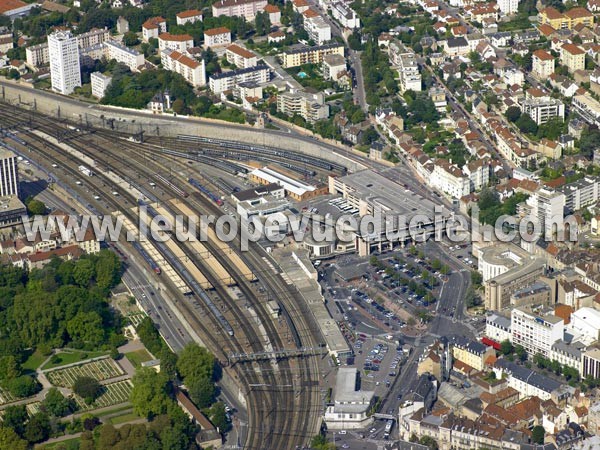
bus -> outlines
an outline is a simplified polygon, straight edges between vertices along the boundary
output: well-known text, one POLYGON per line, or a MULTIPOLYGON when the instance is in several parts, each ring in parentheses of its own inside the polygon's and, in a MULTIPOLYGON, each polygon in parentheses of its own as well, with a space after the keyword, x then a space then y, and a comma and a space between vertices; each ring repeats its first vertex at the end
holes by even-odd
POLYGON ((393 419, 389 419, 386 424, 385 429, 385 433, 388 437, 391 432, 392 426, 393 428, 394 421, 393 419))
POLYGON ((80 172, 87 176, 93 176, 93 172, 85 166, 81 165, 80 164, 79 168, 78 168, 80 172))

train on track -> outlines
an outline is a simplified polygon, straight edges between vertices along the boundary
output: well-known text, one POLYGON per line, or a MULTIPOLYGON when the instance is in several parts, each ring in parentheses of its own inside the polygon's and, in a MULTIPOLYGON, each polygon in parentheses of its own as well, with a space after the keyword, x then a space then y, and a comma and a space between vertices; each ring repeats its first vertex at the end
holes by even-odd
POLYGON ((157 174, 156 176, 157 180, 158 180, 170 187, 172 189, 179 195, 185 198, 189 197, 189 193, 178 186, 169 180, 165 177, 161 175, 157 174))
POLYGON ((138 242, 133 242, 133 246, 150 266, 156 274, 161 274, 161 270, 159 266, 155 261, 147 252, 138 242))
POLYGON ((195 179, 190 177, 188 180, 189 183, 196 188, 206 195, 207 197, 219 206, 223 206, 223 200, 217 195, 212 192, 198 181, 198 180, 195 179))
POLYGON ((93 171, 85 166, 84 165, 80 165, 78 168, 79 172, 80 172, 85 175, 90 177, 94 175, 93 171))

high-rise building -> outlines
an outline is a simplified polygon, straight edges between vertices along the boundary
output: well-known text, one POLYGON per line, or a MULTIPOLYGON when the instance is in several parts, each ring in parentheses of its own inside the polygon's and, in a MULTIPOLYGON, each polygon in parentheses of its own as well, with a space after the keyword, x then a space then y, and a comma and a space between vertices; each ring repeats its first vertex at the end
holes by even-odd
POLYGON ((0 148, 0 197, 13 196, 18 196, 19 192, 19 186, 17 166, 17 159, 14 153, 6 149, 0 148))
POLYGON ((79 57, 79 49, 77 39, 68 31, 56 31, 48 36, 50 67, 52 89, 55 91, 65 95, 71 94, 75 88, 81 86, 80 62, 79 57))

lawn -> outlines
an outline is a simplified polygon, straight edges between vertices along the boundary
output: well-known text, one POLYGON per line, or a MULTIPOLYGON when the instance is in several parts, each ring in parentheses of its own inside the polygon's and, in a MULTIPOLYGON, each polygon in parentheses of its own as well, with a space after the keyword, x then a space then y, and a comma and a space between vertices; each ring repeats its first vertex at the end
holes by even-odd
POLYGON ((67 352, 57 354, 58 359, 54 358, 47 363, 41 368, 44 370, 50 369, 73 363, 79 362, 87 359, 94 358, 107 355, 109 353, 100 351, 94 352, 88 352, 80 351, 70 350, 67 352))
POLYGON ((43 355, 37 350, 31 354, 28 358, 22 365, 22 369, 26 372, 33 372, 40 367, 47 357, 43 355))
POLYGON ((123 354, 132 364, 136 369, 141 367, 141 363, 149 361, 153 359, 146 349, 141 349, 131 352, 123 354))
POLYGON ((136 414, 132 412, 129 412, 118 416, 112 417, 108 420, 111 424, 115 425, 124 423, 139 419, 140 417, 136 415, 136 414))

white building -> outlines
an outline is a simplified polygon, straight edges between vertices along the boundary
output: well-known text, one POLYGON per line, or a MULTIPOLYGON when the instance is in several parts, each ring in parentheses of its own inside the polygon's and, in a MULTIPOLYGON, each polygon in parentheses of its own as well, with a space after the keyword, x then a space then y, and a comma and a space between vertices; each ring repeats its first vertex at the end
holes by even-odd
POLYGON ((478 159, 463 166, 463 172, 469 179, 471 191, 478 191, 489 184, 490 176, 492 171, 490 161, 484 158, 485 159, 478 159))
POLYGON ((329 105, 325 104, 324 95, 322 92, 312 94, 304 91, 293 91, 280 93, 277 98, 277 110, 291 117, 297 114, 304 118, 308 122, 313 123, 319 120, 329 118, 329 105))
POLYGON ((106 58, 109 60, 113 59, 129 67, 132 72, 137 72, 139 67, 144 65, 145 61, 144 55, 136 50, 128 47, 116 41, 110 40, 104 42, 104 50, 106 58))
POLYGON ((340 73, 346 71, 346 61, 344 57, 340 55, 336 54, 326 55, 323 59, 323 78, 327 80, 337 80, 340 73))
POLYGON ((175 50, 181 52, 185 52, 189 48, 194 47, 193 37, 187 34, 175 35, 168 33, 163 33, 158 36, 159 50, 167 50, 165 49, 175 50))
POLYGON ((564 228, 564 210, 566 202, 565 195, 561 193, 542 188, 535 192, 526 200, 526 204, 531 208, 531 219, 543 228, 540 230, 548 235, 552 235, 564 228))
POLYGON ((334 18, 339 21, 342 26, 349 29, 360 28, 360 20, 354 10, 350 8, 347 4, 339 2, 334 2, 331 7, 331 12, 334 18))
POLYGON ((600 311, 589 307, 583 307, 571 314, 571 321, 569 325, 569 329, 594 341, 600 339, 600 311))
POLYGON ((493 313, 486 317, 486 321, 485 336, 494 341, 500 343, 506 340, 510 341, 512 336, 511 335, 511 321, 508 317, 501 316, 495 313, 493 313))
POLYGON ((222 15, 231 17, 236 16, 243 17, 248 21, 253 21, 257 12, 263 11, 268 2, 265 0, 219 0, 212 5, 213 16, 217 17, 222 15))
POLYGON ((69 31, 56 31, 48 36, 49 56, 52 89, 55 91, 65 95, 71 94, 75 88, 81 86, 81 81, 79 51, 77 40, 69 31))
POLYGON ((565 106, 563 102, 557 99, 546 97, 542 97, 538 98, 531 98, 524 100, 521 104, 521 109, 523 113, 529 114, 534 121, 539 125, 545 123, 552 118, 557 117, 564 121, 565 111, 565 106))
POLYGON ((469 180, 458 167, 445 160, 439 159, 434 164, 434 168, 429 180, 429 184, 433 187, 438 189, 447 194, 453 198, 458 199, 470 193, 470 182, 469 180))
POLYGON ((334 399, 332 406, 327 407, 325 414, 325 421, 329 429, 350 429, 363 428, 369 424, 372 420, 368 413, 374 396, 374 391, 368 391, 356 390, 358 372, 356 368, 344 367, 339 367, 336 381, 334 399))
POLYGON ((19 181, 17 163, 17 157, 12 151, 2 148, 0 151, 0 197, 13 196, 19 196, 19 181))
POLYGON ((89 31, 76 36, 79 48, 82 49, 99 45, 108 40, 110 36, 110 32, 107 28, 101 29, 96 28, 89 31))
POLYGON ((105 94, 106 89, 110 84, 112 80, 112 76, 107 76, 99 72, 92 73, 90 78, 91 82, 92 95, 99 99, 103 98, 105 94))
POLYGON ((32 46, 26 48, 26 60, 27 66, 33 70, 35 70, 42 66, 48 65, 49 61, 49 47, 47 42, 32 46))
POLYGON ((594 177, 588 176, 574 182, 573 182, 560 187, 557 190, 565 195, 565 206, 568 211, 573 212, 594 204, 600 199, 600 177, 594 177))
POLYGON ((161 17, 154 17, 147 20, 142 26, 142 36, 144 42, 148 42, 150 38, 157 38, 162 33, 167 32, 167 27, 166 20, 161 17))
POLYGON ((400 88, 403 93, 409 90, 417 92, 421 91, 422 85, 421 76, 415 55, 413 52, 408 52, 399 56, 398 70, 400 79, 400 88))
POLYGON ((177 25, 184 25, 187 23, 193 23, 198 22, 203 20, 203 16, 201 11, 197 10, 187 10, 176 14, 176 21, 177 25))
POLYGON ((253 67, 257 65, 257 55, 254 53, 236 44, 232 44, 226 48, 226 58, 229 63, 234 65, 238 68, 246 68, 253 67))
POLYGON ((327 22, 320 16, 316 16, 312 17, 304 18, 304 27, 309 36, 317 45, 321 45, 330 40, 331 40, 331 28, 327 22))
POLYGON ((161 63, 166 70, 172 71, 181 74, 193 87, 200 87, 206 85, 206 79, 205 64, 204 60, 198 61, 191 58, 175 50, 170 50, 168 49, 161 52, 161 63))
POLYGON ((215 47, 223 46, 231 44, 231 34, 230 30, 224 27, 219 27, 210 29, 204 31, 204 48, 215 47))
POLYGON ((518 8, 519 0, 498 0, 497 5, 501 13, 505 15, 509 15, 517 12, 518 8))
POLYGON ((513 309, 511 313, 511 332, 513 345, 520 345, 524 347, 528 354, 533 357, 538 353, 547 358, 549 357, 552 344, 564 338, 564 323, 563 319, 556 316, 549 309, 525 307, 519 307, 513 309))
POLYGON ((563 340, 559 340, 552 344, 550 352, 549 359, 558 361, 561 365, 565 365, 574 368, 581 373, 582 371, 583 354, 586 349, 586 345, 580 341, 568 343, 563 340))
POLYGON ((265 83, 270 80, 270 69, 266 66, 263 65, 252 67, 214 74, 209 79, 209 85, 212 92, 216 93, 220 93, 225 91, 234 89, 238 84, 244 82, 265 83))

